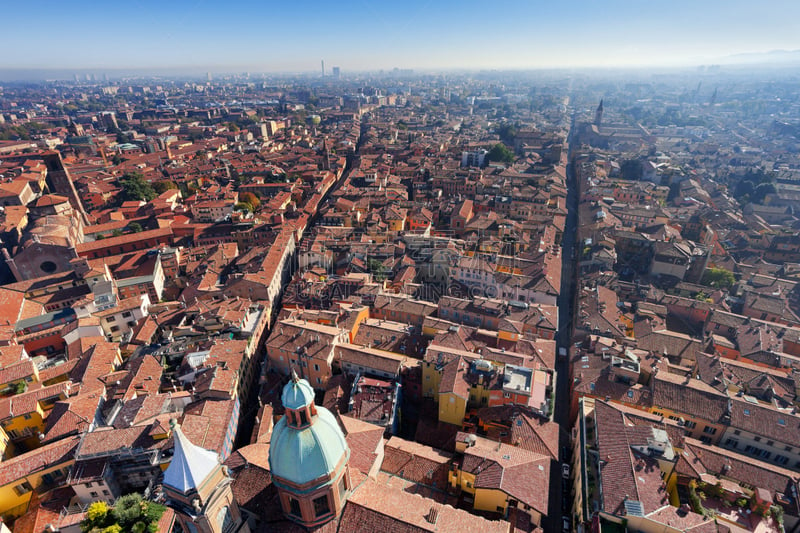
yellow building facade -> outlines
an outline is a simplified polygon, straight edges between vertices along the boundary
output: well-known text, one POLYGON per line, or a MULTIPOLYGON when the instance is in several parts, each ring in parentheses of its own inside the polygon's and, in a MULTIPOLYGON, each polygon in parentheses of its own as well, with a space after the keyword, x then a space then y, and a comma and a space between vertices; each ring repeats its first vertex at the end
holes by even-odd
POLYGON ((81 437, 75 436, 52 443, 9 460, 0 463, 0 517, 7 519, 16 517, 25 513, 33 491, 42 492, 60 485, 67 477, 74 462, 74 454, 81 437))

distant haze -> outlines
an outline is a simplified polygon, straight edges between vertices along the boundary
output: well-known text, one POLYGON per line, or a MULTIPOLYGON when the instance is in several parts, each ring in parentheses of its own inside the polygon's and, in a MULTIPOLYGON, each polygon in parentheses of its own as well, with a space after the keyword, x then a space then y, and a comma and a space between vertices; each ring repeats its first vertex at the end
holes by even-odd
POLYGON ((679 66, 779 59, 773 51, 787 50, 781 60, 798 59, 800 1, 687 0, 653 1, 643 0, 582 0, 567 2, 542 2, 534 0, 499 2, 412 0, 402 3, 365 0, 350 2, 311 1, 297 2, 258 1, 230 2, 208 1, 64 2, 34 0, 4 5, 4 20, 17 22, 5 25, 0 35, 0 69, 5 79, 16 79, 8 72, 27 73, 55 69, 81 72, 126 69, 181 69, 193 72, 209 70, 268 72, 319 71, 321 58, 329 69, 340 65, 342 72, 399 68, 430 69, 516 69, 584 67, 679 66))

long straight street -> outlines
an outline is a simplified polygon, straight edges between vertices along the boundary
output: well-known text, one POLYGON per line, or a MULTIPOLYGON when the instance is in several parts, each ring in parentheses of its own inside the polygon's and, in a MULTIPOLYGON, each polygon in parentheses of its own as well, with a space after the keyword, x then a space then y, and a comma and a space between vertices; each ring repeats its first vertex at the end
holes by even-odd
MULTIPOLYGON (((558 302, 559 320, 559 327, 556 339, 558 348, 565 348, 569 351, 571 339, 573 305, 575 296, 576 280, 575 242, 577 230, 578 198, 577 181, 572 163, 574 120, 568 138, 567 195, 566 205, 567 215, 561 244, 562 259, 561 289, 558 302)), ((553 421, 559 424, 562 429, 559 436, 560 461, 569 463, 569 458, 562 450, 569 450, 569 419, 570 399, 569 358, 558 355, 556 363, 557 379, 556 383, 553 421)), ((563 479, 560 466, 556 466, 551 473, 548 517, 543 522, 544 531, 560 531, 563 527, 562 516, 566 514, 562 505, 565 500, 565 492, 570 490, 569 482, 563 479)))

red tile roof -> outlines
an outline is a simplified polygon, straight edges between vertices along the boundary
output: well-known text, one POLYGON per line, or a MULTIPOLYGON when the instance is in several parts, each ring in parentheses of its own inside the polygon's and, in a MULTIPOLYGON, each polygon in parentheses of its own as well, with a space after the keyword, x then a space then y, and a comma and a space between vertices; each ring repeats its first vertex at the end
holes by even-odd
MULTIPOLYGON (((496 489, 506 493, 510 499, 515 499, 544 514, 548 512, 550 470, 552 461, 550 456, 536 453, 522 448, 500 443, 472 435, 475 444, 465 449, 461 470, 475 475, 475 488, 496 489)), ((460 432, 456 441, 462 441, 466 435, 460 432)))
POLYGON ((80 440, 80 436, 73 436, 29 451, 6 461, 0 462, 0 488, 33 473, 65 463, 73 458, 80 440))
POLYGON ((386 487, 368 478, 357 489, 350 497, 339 520, 339 532, 371 532, 414 533, 428 531, 442 533, 510 533, 510 523, 503 521, 491 521, 421 496, 386 487))

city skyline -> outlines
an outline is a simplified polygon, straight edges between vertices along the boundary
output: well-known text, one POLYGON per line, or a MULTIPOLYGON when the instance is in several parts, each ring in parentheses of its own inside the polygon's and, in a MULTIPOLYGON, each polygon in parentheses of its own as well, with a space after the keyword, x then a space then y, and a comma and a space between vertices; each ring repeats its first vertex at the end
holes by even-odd
POLYGON ((79 10, 73 5, 52 5, 44 1, 7 6, 8 20, 24 20, 33 12, 48 12, 48 16, 36 19, 33 33, 29 25, 8 26, 0 37, 0 46, 19 51, 0 62, 0 69, 160 69, 167 68, 267 72, 318 72, 320 59, 347 72, 396 68, 433 69, 498 69, 650 67, 689 66, 719 62, 737 55, 800 49, 794 21, 800 14, 800 4, 778 1, 755 4, 746 1, 672 2, 667 11, 659 4, 620 0, 606 2, 574 1, 566 5, 509 1, 489 8, 475 2, 447 2, 413 1, 400 6, 356 1, 344 7, 317 1, 306 2, 301 11, 294 5, 271 5, 246 1, 224 9, 202 2, 166 4, 142 0, 132 4, 82 3, 79 10))

